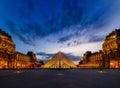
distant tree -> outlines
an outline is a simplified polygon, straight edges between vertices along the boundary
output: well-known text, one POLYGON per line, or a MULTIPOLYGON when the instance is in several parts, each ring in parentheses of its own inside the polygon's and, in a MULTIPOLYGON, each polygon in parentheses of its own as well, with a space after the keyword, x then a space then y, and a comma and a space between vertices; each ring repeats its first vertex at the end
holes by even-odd
POLYGON ((83 60, 82 59, 79 63, 79 64, 83 64, 83 60))
POLYGON ((39 64, 44 65, 44 62, 42 60, 38 62, 41 63, 39 64))
POLYGON ((41 61, 38 61, 37 67, 42 67, 40 66, 44 65, 44 63, 41 59, 41 61))

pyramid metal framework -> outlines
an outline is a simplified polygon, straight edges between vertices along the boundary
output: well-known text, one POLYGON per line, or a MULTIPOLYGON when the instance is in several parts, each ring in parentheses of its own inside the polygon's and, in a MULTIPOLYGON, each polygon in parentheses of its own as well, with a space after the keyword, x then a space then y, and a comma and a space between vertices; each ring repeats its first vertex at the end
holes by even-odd
POLYGON ((43 67, 44 68, 76 68, 76 65, 66 56, 60 51, 52 57, 43 67))

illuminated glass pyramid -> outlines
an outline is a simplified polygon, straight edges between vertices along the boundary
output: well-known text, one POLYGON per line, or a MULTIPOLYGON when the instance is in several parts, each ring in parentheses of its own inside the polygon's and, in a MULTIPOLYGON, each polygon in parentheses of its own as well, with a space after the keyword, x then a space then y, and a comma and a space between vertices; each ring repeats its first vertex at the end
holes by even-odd
POLYGON ((44 68, 76 68, 76 65, 66 56, 60 51, 52 57, 43 67, 44 68))

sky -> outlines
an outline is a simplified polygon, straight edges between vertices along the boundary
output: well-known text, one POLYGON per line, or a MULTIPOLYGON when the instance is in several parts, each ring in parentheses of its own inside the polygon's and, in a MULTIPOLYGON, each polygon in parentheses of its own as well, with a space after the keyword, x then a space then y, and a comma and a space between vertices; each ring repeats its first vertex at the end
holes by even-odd
POLYGON ((16 45, 16 50, 20 52, 27 53, 27 51, 32 51, 36 53, 38 59, 45 60, 47 60, 59 51, 61 51, 65 53, 74 60, 80 60, 82 56, 86 51, 90 51, 94 52, 98 51, 102 49, 102 44, 106 36, 107 35, 113 30, 117 28, 120 28, 120 0, 58 0, 6 0, 0 0, 0 28, 5 31, 9 34, 11 35, 13 40, 16 45))

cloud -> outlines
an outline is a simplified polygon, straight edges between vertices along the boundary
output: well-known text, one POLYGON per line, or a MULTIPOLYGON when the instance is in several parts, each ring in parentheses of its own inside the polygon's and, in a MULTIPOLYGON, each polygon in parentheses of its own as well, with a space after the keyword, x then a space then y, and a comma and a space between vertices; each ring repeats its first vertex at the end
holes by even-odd
POLYGON ((36 26, 35 27, 34 29, 34 26, 32 26, 30 26, 31 28, 33 27, 33 29, 34 30, 31 30, 30 29, 28 33, 28 30, 28 29, 26 30, 25 28, 28 28, 29 28, 29 24, 28 26, 27 24, 27 27, 23 28, 25 29, 20 28, 22 29, 16 27, 16 24, 10 20, 9 21, 8 19, 6 23, 10 31, 11 32, 15 35, 22 41, 26 44, 28 44, 34 46, 35 46, 35 42, 31 42, 35 40, 36 35, 37 33, 35 32, 37 31, 34 31, 35 28, 36 28, 36 29, 40 27, 38 26, 40 25, 36 26), (35 36, 34 33, 34 32, 36 33, 35 36))
POLYGON ((70 34, 69 36, 61 37, 58 41, 58 43, 62 43, 69 40, 71 38, 70 34))
MULTIPOLYGON (((81 44, 75 46, 63 47, 62 47, 59 49, 66 53, 69 53, 75 56, 83 56, 83 53, 87 52, 85 51, 90 51, 94 52, 98 51, 102 49, 102 43, 104 42, 100 41, 102 42, 93 42, 81 44)), ((53 47, 54 53, 55 51, 53 47)))
POLYGON ((103 36, 99 36, 91 35, 89 42, 99 42, 104 40, 105 38, 103 36))
MULTIPOLYGON (((79 5, 80 8, 80 6, 82 7, 82 14, 81 18, 82 17, 79 23, 80 27, 78 27, 78 24, 76 24, 72 25, 72 24, 67 28, 65 29, 67 30, 71 30, 71 32, 67 32, 66 31, 67 35, 62 34, 60 34, 64 36, 58 39, 58 43, 65 44, 70 47, 70 46, 74 46, 86 43, 96 42, 100 42, 104 40, 106 35, 105 36, 106 31, 108 34, 108 30, 114 30, 112 29, 105 28, 111 25, 109 24, 112 22, 113 18, 110 18, 114 16, 115 15, 111 14, 113 12, 113 8, 115 9, 116 6, 115 5, 117 4, 112 1, 99 0, 95 1, 97 0, 92 0, 93 3, 90 3, 92 2, 88 0, 84 1, 80 1, 78 0, 77 3, 78 4, 82 3, 83 4, 79 5), (82 6, 81 5, 83 5, 85 4, 85 6, 82 6), (88 3, 85 3, 86 1, 88 3), (70 27, 73 26, 75 27, 70 27), (67 34, 69 33, 69 35, 67 34)), ((117 12, 115 11, 114 11, 115 13, 117 12)), ((70 6, 69 4, 68 6, 70 6)))
MULTIPOLYGON (((68 41, 73 40, 71 41, 77 44, 77 45, 79 44, 91 42, 102 41, 104 39, 103 36, 99 35, 96 35, 95 32, 99 32, 100 29, 102 31, 101 29, 109 23, 108 20, 110 16, 109 13, 111 12, 110 9, 111 3, 107 2, 103 1, 105 0, 100 1, 100 0, 97 1, 93 0, 94 2, 95 3, 90 3, 92 2, 87 0, 88 3, 87 3, 83 1, 75 0, 68 1, 70 0, 65 0, 62 5, 63 10, 62 10, 64 14, 62 15, 57 15, 60 17, 57 17, 53 15, 51 19, 51 23, 56 25, 58 26, 56 27, 51 27, 54 29, 59 32, 59 27, 60 28, 61 28, 60 31, 65 31, 67 32, 63 34, 60 34, 63 36, 58 38, 58 43, 64 43, 68 41), (86 3, 86 6, 84 7, 78 4, 82 3, 84 5, 86 3), (66 31, 70 30, 71 30, 72 34, 68 32, 66 31), (77 28, 77 24, 78 25, 82 26, 79 28, 77 28), (59 22, 59 25, 57 25, 57 22, 59 22), (70 26, 76 26, 74 27, 70 28, 72 27, 70 26), (62 25, 62 29, 61 26, 61 24, 62 25), (86 32, 83 31, 85 30, 86 32), (58 29, 56 29, 57 27, 58 29), (98 31, 96 31, 97 29, 98 31), (92 30, 92 34, 91 32, 92 30), (81 38, 78 38, 79 37, 81 38), (77 40, 78 39, 80 40, 77 40)), ((69 45, 67 46, 74 45, 69 42, 67 45, 69 45)))
POLYGON ((94 42, 92 43, 96 42, 100 42, 103 41, 105 36, 104 36, 100 34, 99 35, 99 30, 93 30, 93 27, 91 28, 92 27, 86 28, 83 29, 80 25, 75 25, 70 27, 69 27, 66 32, 64 29, 64 32, 60 33, 61 34, 57 36, 63 35, 61 36, 63 37, 58 37, 58 41, 57 42, 63 45, 61 47, 67 46, 71 47, 72 46, 77 46, 83 44, 94 42), (67 33, 65 36, 64 33, 67 33))
POLYGON ((54 55, 55 54, 48 54, 44 52, 38 52, 40 53, 36 53, 37 59, 37 61, 41 61, 41 60, 45 62, 45 63, 49 61, 54 55))
POLYGON ((74 55, 71 53, 66 53, 68 54, 64 54, 73 61, 78 61, 82 59, 82 58, 79 54, 79 56, 74 55))
MULTIPOLYGON (((40 60, 44 60, 42 61, 46 62, 52 58, 56 53, 50 54, 43 52, 39 52, 41 53, 36 53, 38 61, 40 60)), ((73 61, 80 61, 81 60, 81 56, 77 56, 72 54, 73 53, 65 53, 65 55, 73 61)))
MULTIPOLYGON (((75 5, 74 6, 69 3, 69 1, 65 2, 65 0, 59 9, 63 12, 57 12, 58 9, 54 9, 54 11, 50 12, 50 11, 48 12, 50 6, 48 6, 46 12, 45 10, 45 14, 44 11, 39 12, 39 11, 34 10, 33 13, 27 9, 30 9, 28 8, 33 9, 34 7, 34 2, 37 6, 35 6, 39 8, 39 6, 37 5, 37 1, 30 0, 26 0, 25 3, 15 7, 13 8, 16 8, 17 12, 19 13, 17 18, 19 21, 23 21, 23 23, 19 24, 20 23, 16 23, 17 27, 16 31, 20 30, 20 29, 26 33, 27 30, 28 33, 26 34, 32 34, 28 32, 34 31, 33 30, 34 28, 35 35, 30 35, 30 37, 31 37, 35 36, 39 38, 40 37, 47 36, 52 33, 52 34, 56 33, 60 31, 65 27, 72 25, 70 24, 75 24, 79 22, 80 22, 82 14, 81 8, 78 7, 77 2, 75 2, 72 0, 72 3, 77 4, 75 5), (36 14, 42 14, 46 15, 46 19, 44 19, 42 20, 43 24, 42 22, 42 28, 40 22, 41 21, 39 21, 34 22, 33 20, 41 17, 36 16, 35 18, 36 14), (27 6, 27 7, 25 6, 26 4, 27 6), (20 19, 23 18, 25 19, 20 19), (31 21, 33 22, 30 22, 31 21)), ((23 35, 21 31, 20 34, 21 32, 21 37, 23 37, 23 35)), ((12 22, 15 22, 17 21, 14 21, 12 18, 12 22)), ((8 26, 8 21, 7 24, 8 26)))
MULTIPOLYGON (((19 6, 16 7, 17 12, 19 12, 18 17, 16 15, 16 18, 8 20, 7 21, 6 23, 10 31, 17 36, 20 40, 26 44, 32 45, 36 45, 35 44, 37 40, 41 41, 47 37, 51 36, 50 35, 54 36, 57 35, 56 42, 62 44, 69 46, 74 46, 79 45, 85 43, 95 42, 99 42, 104 40, 104 32, 109 32, 106 30, 113 30, 107 27, 110 26, 110 25, 113 19, 115 20, 113 24, 115 24, 114 27, 119 25, 119 23, 116 23, 117 18, 114 17, 116 16, 119 18, 117 13, 120 13, 117 2, 120 3, 119 1, 115 2, 106 0, 61 0, 60 3, 61 4, 57 3, 48 4, 47 1, 44 5, 41 0, 41 1, 27 0, 25 2, 25 5, 24 3, 19 6), (25 19, 20 19, 23 17, 25 19), (18 19, 18 21, 14 20, 17 19, 18 19), (42 9, 41 11, 41 7, 42 5, 42 9), (51 8, 52 6, 52 9, 48 9, 51 8), (43 5, 40 4, 42 3, 43 5), (101 31, 101 36, 100 34, 101 31)), ((13 10, 15 8, 14 6, 13 10)), ((55 42, 55 41, 53 42, 54 44, 55 42)))

